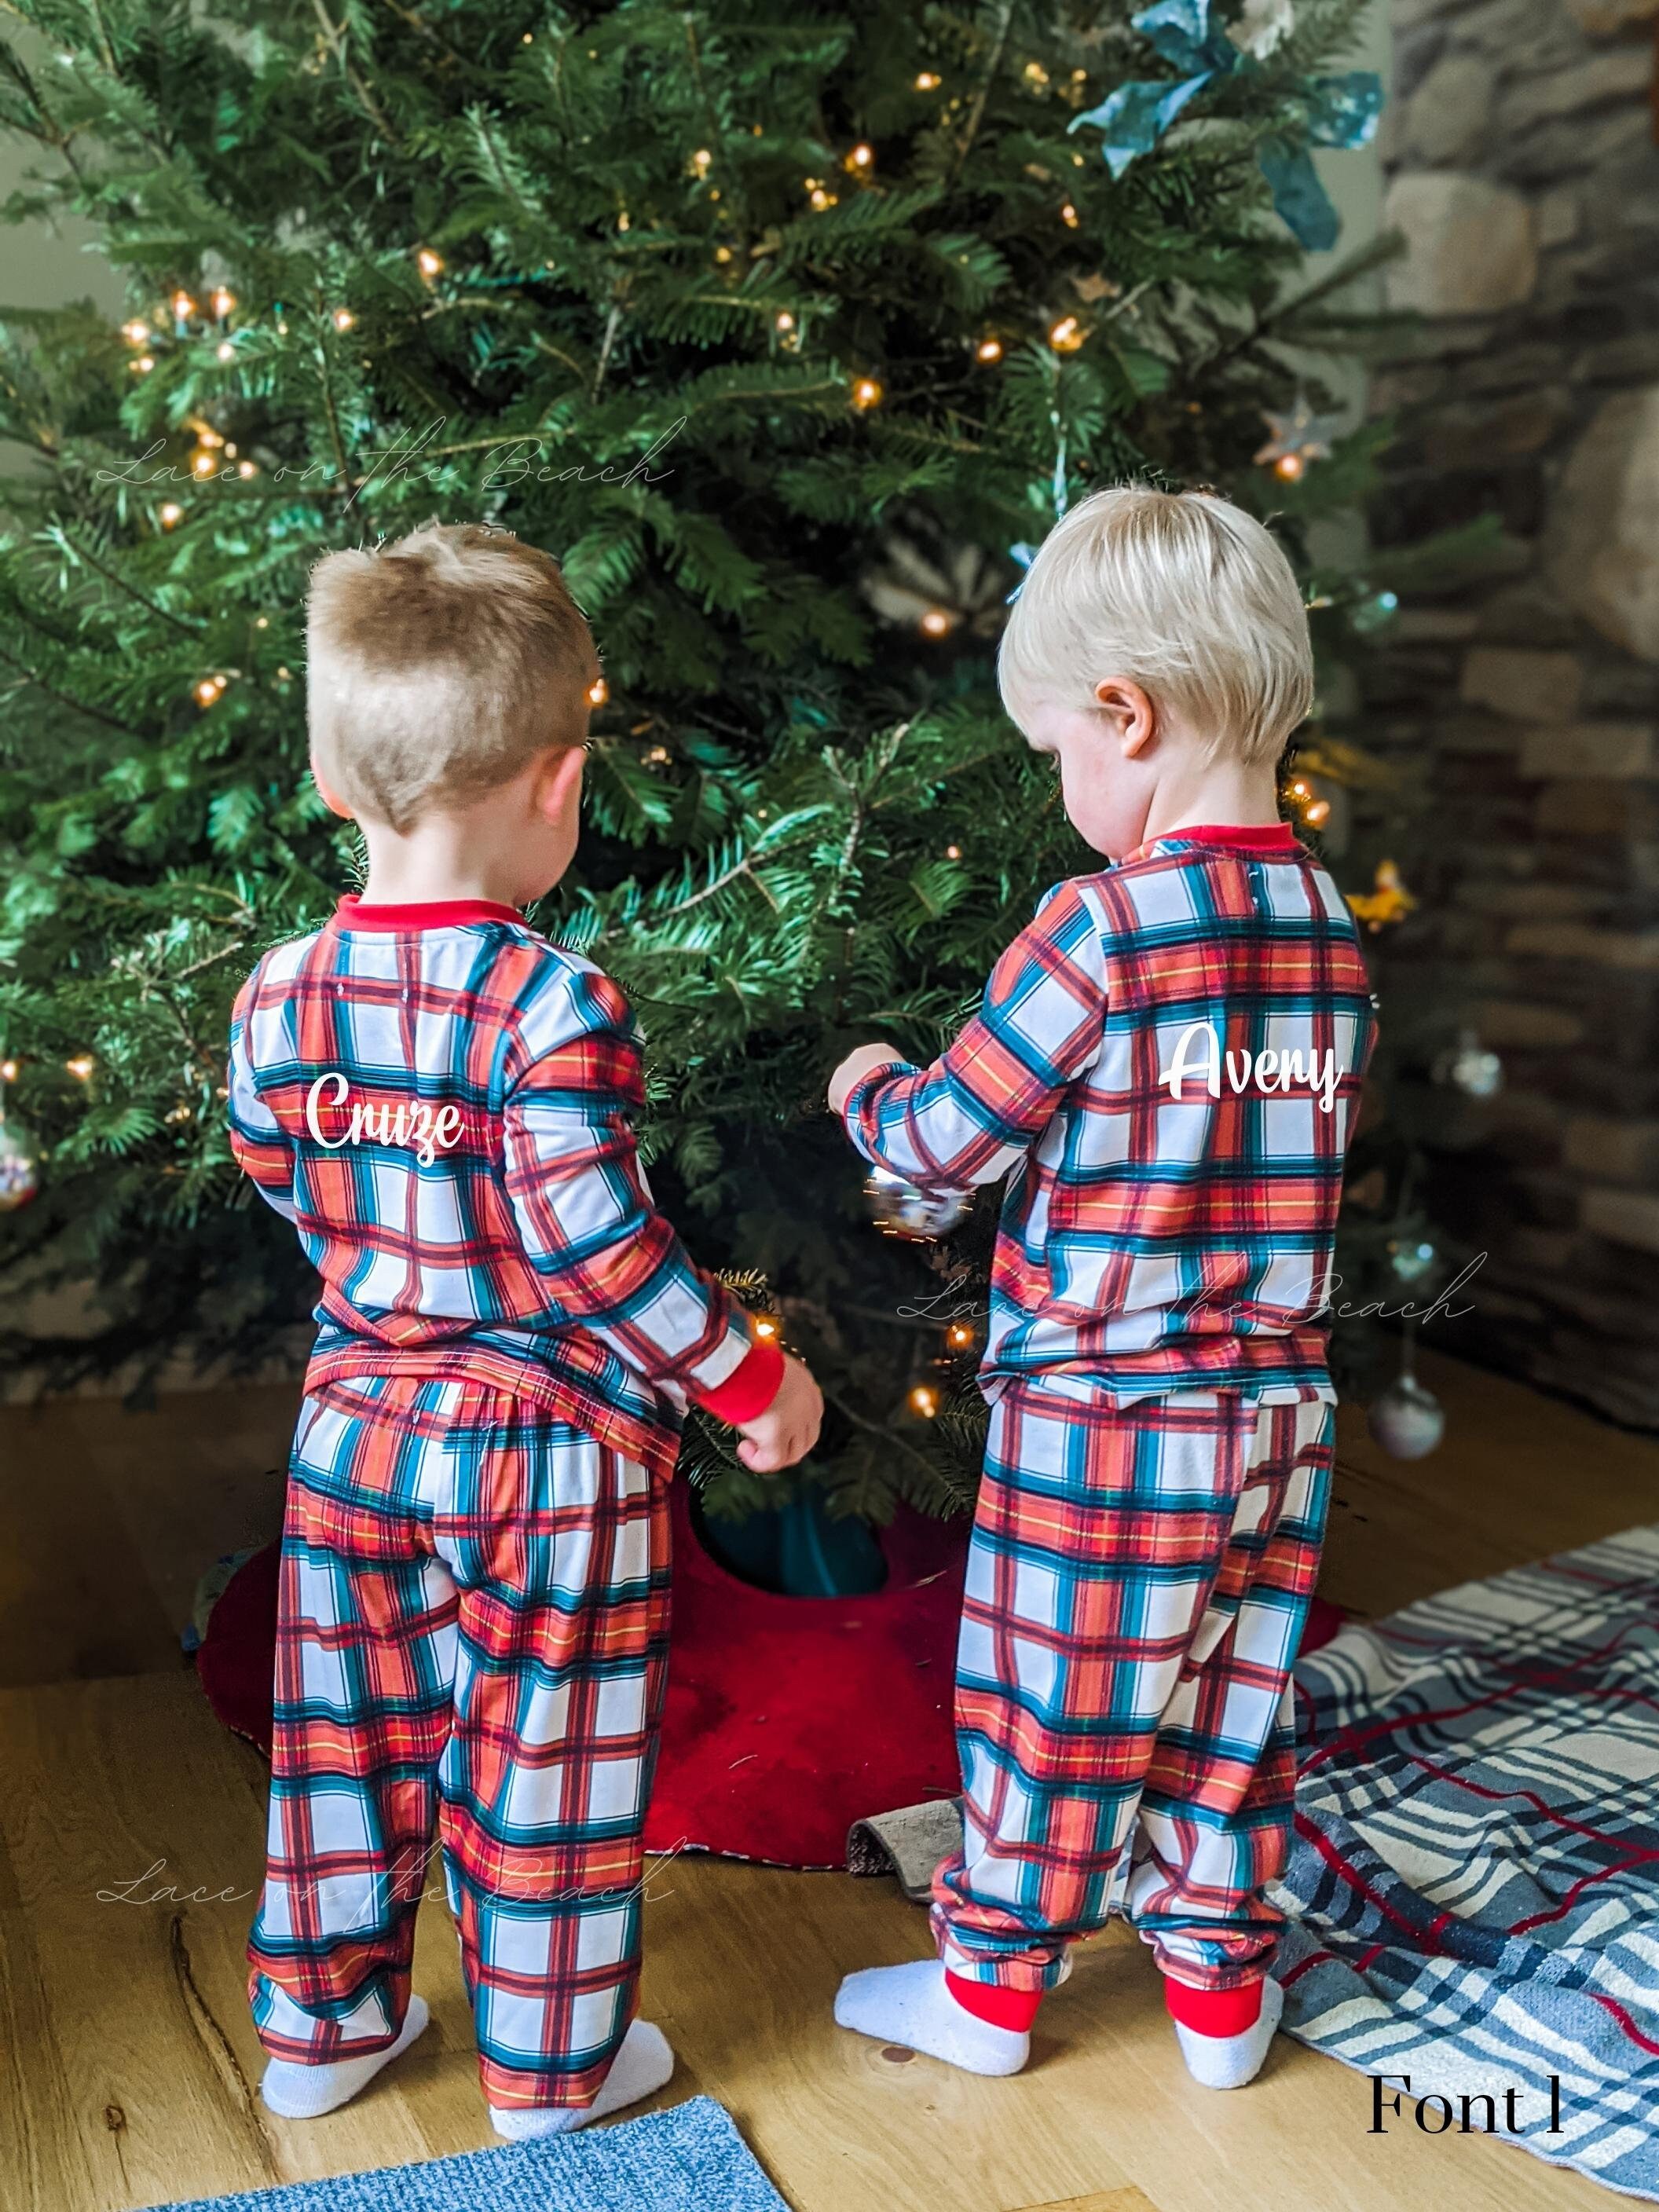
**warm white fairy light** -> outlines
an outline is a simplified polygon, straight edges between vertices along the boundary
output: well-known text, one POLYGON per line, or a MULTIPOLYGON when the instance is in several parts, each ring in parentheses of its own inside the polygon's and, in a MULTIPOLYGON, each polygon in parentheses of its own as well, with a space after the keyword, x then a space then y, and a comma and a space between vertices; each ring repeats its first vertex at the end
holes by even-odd
POLYGON ((269 628, 269 617, 263 615, 256 618, 254 628, 263 630, 269 628))
POLYGON ((729 246, 720 245, 715 248, 714 258, 717 264, 723 265, 729 264, 733 257, 732 250, 729 246))
POLYGON ((945 848, 945 856, 953 862, 961 860, 963 855, 963 850, 959 844, 953 842, 945 848))
POLYGON ((775 317, 775 328, 781 334, 787 334, 793 331, 796 327, 794 316, 789 311, 781 311, 775 317))
POLYGON ((216 357, 221 363, 228 363, 235 358, 235 347, 230 341, 225 341, 221 343, 216 350, 216 357))
POLYGON ((757 1320, 755 1325, 755 1332, 757 1337, 764 1340, 775 1340, 778 1333, 776 1323, 769 1318, 763 1317, 757 1320))
POLYGON ((258 474, 257 465, 252 461, 246 459, 237 464, 239 477, 244 481, 250 480, 258 474))
POLYGON ((586 696, 590 705, 596 708, 603 706, 608 702, 610 696, 608 684, 605 677, 599 676, 588 688, 586 696))
POLYGON ((942 81, 939 75, 930 70, 925 70, 918 74, 914 82, 914 88, 918 91, 926 92, 939 89, 942 81))
POLYGON ((932 1385, 919 1382, 908 1393, 908 1402, 911 1410, 923 1418, 931 1419, 935 1417, 939 1409, 939 1394, 932 1385))
POLYGON ((223 320, 233 312, 237 303, 235 295, 227 288, 222 286, 216 289, 211 295, 211 303, 213 313, 216 319, 223 320))
POLYGON ((0 1062, 0 1082, 9 1083, 16 1080, 19 1073, 19 1061, 14 1057, 8 1057, 0 1062))
POLYGON ((851 398, 854 407, 860 411, 867 411, 879 405, 884 397, 884 387, 878 380, 866 376, 857 379, 852 388, 851 398))
POLYGON ((988 335, 979 340, 974 350, 976 360, 984 364, 993 364, 1001 360, 1004 354, 1004 347, 1000 339, 993 335, 988 335))
POLYGON ((132 372, 138 374, 147 374, 152 372, 156 365, 153 356, 146 354, 137 358, 131 363, 132 372))
POLYGON ((343 333, 354 327, 356 319, 354 313, 348 308, 342 307, 333 311, 331 319, 334 329, 343 333))
POLYGON ((96 1062, 93 1054, 83 1052, 68 1058, 64 1063, 66 1072, 76 1079, 82 1082, 89 1081, 95 1069, 96 1062))
POLYGON ((944 608, 933 607, 929 609, 921 617, 919 626, 924 634, 933 638, 941 638, 947 635, 952 627, 951 617, 944 608))
POLYGON ((122 335, 129 344, 136 346, 143 346, 147 344, 151 335, 150 326, 144 320, 134 319, 122 325, 122 335))
POLYGON ((964 1322, 958 1321, 951 1323, 946 1332, 947 1343, 953 1348, 963 1349, 971 1346, 975 1340, 974 1328, 964 1322))
POLYGON ((851 149, 844 157, 843 166, 851 173, 866 177, 872 173, 875 162, 874 149, 866 142, 860 141, 851 149))
POLYGON ((1063 223, 1068 228, 1075 228, 1079 227, 1080 217, 1075 205, 1068 201, 1060 209, 1060 217, 1063 223))
POLYGON ((184 322, 196 313, 196 302, 187 292, 181 289, 173 295, 171 304, 175 320, 184 322))
POLYGON ((167 501, 162 503, 159 510, 159 517, 164 529, 172 529, 182 520, 184 509, 178 502, 167 501))
POLYGON ((1085 342, 1085 333, 1079 318, 1074 315, 1067 315, 1058 319, 1048 331, 1048 343, 1057 352, 1068 353, 1079 350, 1085 342))
POLYGON ((692 173, 697 179, 702 179, 707 177, 713 158, 711 151, 706 148, 698 148, 690 157, 689 166, 692 173))
POLYGON ((417 268, 423 278, 431 281, 443 271, 445 265, 442 257, 430 248, 423 246, 417 250, 416 257, 417 268))

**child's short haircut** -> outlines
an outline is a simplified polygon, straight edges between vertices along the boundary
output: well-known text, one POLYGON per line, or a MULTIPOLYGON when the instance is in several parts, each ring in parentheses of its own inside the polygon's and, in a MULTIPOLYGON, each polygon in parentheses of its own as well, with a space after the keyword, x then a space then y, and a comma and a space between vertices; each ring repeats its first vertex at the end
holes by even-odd
POLYGON ((1313 706, 1313 665, 1306 614, 1295 575, 1282 547, 1260 522, 1217 495, 1194 491, 1170 494, 1142 484, 1098 490, 1072 508, 1050 532, 1033 561, 1001 637, 998 668, 1002 698, 1014 720, 1041 700, 1088 709, 1097 682, 1112 674, 1136 680, 1156 702, 1166 703, 1209 739, 1213 750, 1250 762, 1273 762, 1313 706))
POLYGON ((307 618, 307 706, 313 760, 333 793, 348 810, 404 832, 433 807, 468 803, 515 776, 544 749, 584 742, 587 692, 599 671, 591 633, 552 556, 506 533, 478 525, 432 525, 374 550, 337 551, 312 569, 307 618))

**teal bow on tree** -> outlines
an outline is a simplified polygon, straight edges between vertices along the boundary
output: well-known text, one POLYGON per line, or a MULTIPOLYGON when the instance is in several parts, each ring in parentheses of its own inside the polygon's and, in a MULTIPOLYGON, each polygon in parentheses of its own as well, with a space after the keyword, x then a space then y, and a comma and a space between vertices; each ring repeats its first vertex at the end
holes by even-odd
MULTIPOLYGON (((1158 0, 1133 16, 1132 25, 1179 74, 1176 82, 1138 80, 1119 86, 1100 106, 1075 118, 1069 128, 1094 124, 1105 133, 1102 151, 1115 179, 1120 178, 1139 155, 1150 152, 1195 97, 1215 79, 1249 73, 1260 66, 1211 21, 1209 0, 1158 0)), ((1305 250, 1324 250, 1334 245, 1340 228, 1336 212, 1317 177, 1307 144, 1277 135, 1259 148, 1258 159, 1277 211, 1305 250)), ((1354 71, 1311 81, 1304 95, 1307 139, 1314 144, 1352 150, 1367 143, 1375 132, 1383 99, 1381 78, 1373 71, 1354 71)))

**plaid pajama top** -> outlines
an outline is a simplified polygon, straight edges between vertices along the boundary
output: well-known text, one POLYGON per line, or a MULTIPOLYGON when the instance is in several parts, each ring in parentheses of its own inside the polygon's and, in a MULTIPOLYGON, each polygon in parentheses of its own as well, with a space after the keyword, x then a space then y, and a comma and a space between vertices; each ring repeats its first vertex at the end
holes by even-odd
POLYGON ((1062 1370, 1089 1376, 1121 1403, 1176 1389, 1328 1387, 1322 1310, 1328 1302, 1344 1154, 1376 1024, 1353 917, 1328 873, 1281 824, 1278 829, 1190 830, 1151 841, 1106 871, 1057 885, 994 969, 978 1014, 931 1067, 879 1066, 853 1088, 843 1110, 849 1133, 864 1156, 927 1189, 963 1190, 1015 1170, 1002 1207, 981 1385, 993 1397, 1010 1377, 1062 1370))
POLYGON ((664 1472, 672 1467, 688 1397, 732 1421, 753 1419, 775 1396, 783 1366, 775 1345, 754 1340, 743 1310, 689 1255, 653 1204, 635 1152, 631 1118, 644 1101, 640 1036, 622 993, 595 966, 536 934, 514 908, 477 900, 373 908, 348 897, 323 930, 268 951, 240 992, 233 1017, 228 1111, 234 1157, 270 1204, 292 1221, 323 1282, 309 1388, 349 1375, 420 1375, 478 1382, 526 1396, 626 1455, 664 1472))

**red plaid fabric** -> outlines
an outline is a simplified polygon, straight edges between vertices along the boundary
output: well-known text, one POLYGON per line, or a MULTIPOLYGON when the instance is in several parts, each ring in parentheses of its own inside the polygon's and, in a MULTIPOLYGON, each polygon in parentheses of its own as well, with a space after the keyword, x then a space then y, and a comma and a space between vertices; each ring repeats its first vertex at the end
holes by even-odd
POLYGON ((584 2105, 594 2096, 636 2007, 643 1871, 642 1839, 665 1675, 670 1594, 666 1487, 639 1466, 518 1397, 450 1380, 385 1376, 341 1378, 307 1395, 295 1443, 282 1566, 267 1875, 249 1948, 252 2006, 262 2045, 272 2056, 313 2063, 363 2054, 394 2041, 407 2008, 416 1917, 435 1829, 474 2013, 485 2096, 494 2106, 584 2105))
POLYGON ((622 993, 592 963, 537 935, 514 909, 479 901, 376 908, 347 898, 326 928, 268 952, 239 995, 233 1022, 228 1090, 231 1141, 237 1159, 266 1199, 293 1222, 323 1281, 310 1381, 392 1373, 447 1377, 515 1391, 656 1471, 672 1467, 688 1395, 732 1421, 751 1419, 775 1395, 783 1369, 775 1345, 754 1342, 743 1310, 693 1262, 653 1203, 636 1154, 632 1121, 645 1100, 640 1036, 622 993))
POLYGON ((1011 1377, 1072 1370, 1124 1401, 1191 1385, 1244 1388, 1323 1378, 1334 1231, 1346 1145, 1375 1030, 1371 1001, 1354 921, 1334 882, 1287 830, 1193 829, 1156 839, 1110 869, 1057 885, 994 967, 980 1011, 931 1067, 890 1063, 855 1085, 844 1107, 848 1133, 863 1154, 927 1190, 963 1190, 1011 1173, 994 1261, 981 1382, 989 1395, 1011 1377))
POLYGON ((1328 1497, 1333 1408, 1316 1389, 1281 1388, 1261 1397, 1199 1389, 1119 1407, 1083 1377, 1012 1383, 995 1401, 967 1572, 955 1702, 965 1804, 963 1850, 936 1877, 933 1926, 947 1967, 960 1977, 1037 1990, 1061 1978, 1067 1947, 1121 1908, 1156 1949, 1161 1965, 1201 1987, 1234 1988, 1264 1973, 1282 1918, 1263 1893, 1285 1864, 1294 1788, 1294 1723, 1289 1679, 1317 1571, 1328 1497))

